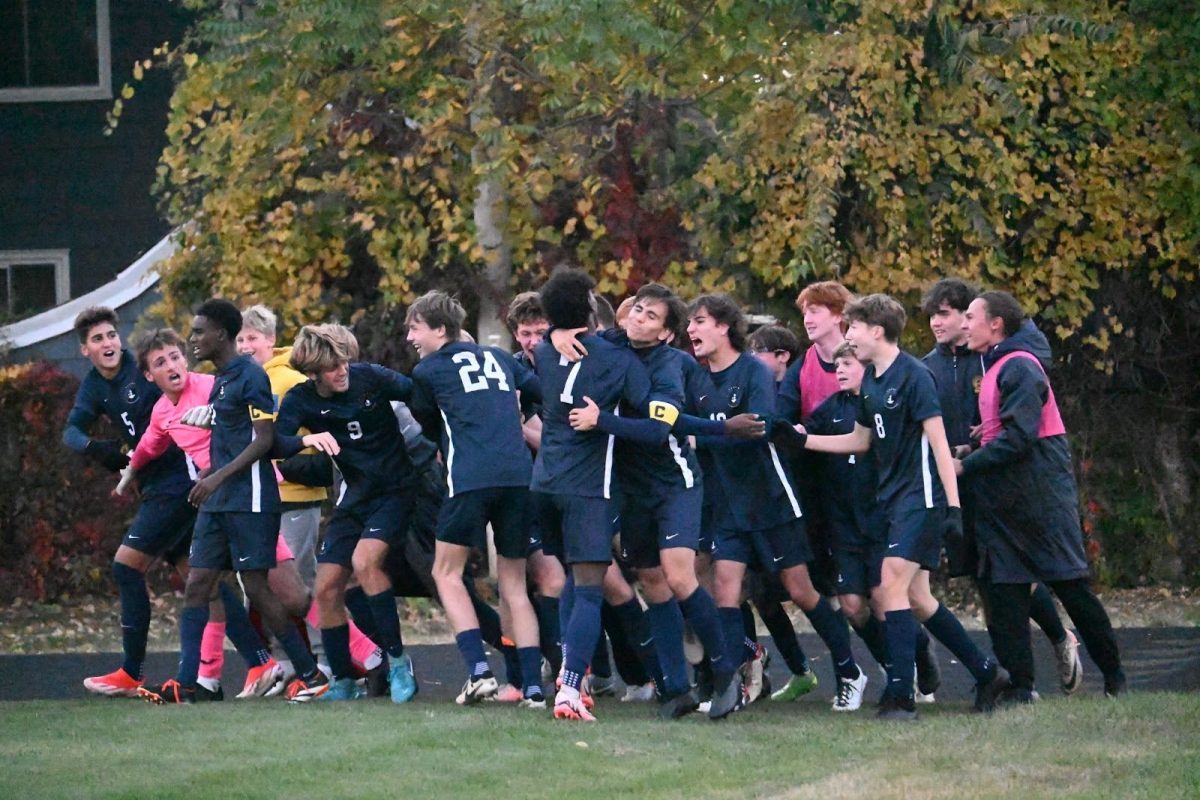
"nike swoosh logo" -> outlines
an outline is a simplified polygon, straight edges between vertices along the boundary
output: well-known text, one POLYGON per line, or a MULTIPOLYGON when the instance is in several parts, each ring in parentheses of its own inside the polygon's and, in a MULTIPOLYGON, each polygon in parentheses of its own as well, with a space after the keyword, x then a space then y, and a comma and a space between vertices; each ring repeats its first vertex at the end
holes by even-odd
POLYGON ((128 538, 132 540, 140 539, 142 537, 135 535, 129 535, 128 538))
POLYGON ((776 557, 772 560, 776 563, 777 563, 783 560, 784 557, 776 557))
POLYGON ((890 544, 888 545, 888 549, 892 549, 898 546, 899 543, 893 543, 895 544, 890 544))
POLYGON ((294 514, 296 515, 289 515, 288 520, 294 522, 298 520, 301 519, 302 515, 298 514, 294 514))
POLYGON ((845 419, 843 418, 835 418, 831 421, 836 424, 841 422, 845 419))
POLYGON ((382 530, 381 528, 368 528, 368 532, 371 533, 378 532, 382 530))
POLYGON ((330 413, 330 409, 324 409, 320 410, 320 415, 325 415, 329 413, 330 413))
POLYGON ((665 537, 665 540, 671 540, 675 538, 680 534, 676 533, 672 534, 665 537))
POLYGON ((249 560, 251 558, 249 557, 239 557, 239 563, 245 562, 249 560))
POLYGON ((698 401, 699 403, 703 403, 706 399, 708 395, 703 395, 699 396, 698 401))

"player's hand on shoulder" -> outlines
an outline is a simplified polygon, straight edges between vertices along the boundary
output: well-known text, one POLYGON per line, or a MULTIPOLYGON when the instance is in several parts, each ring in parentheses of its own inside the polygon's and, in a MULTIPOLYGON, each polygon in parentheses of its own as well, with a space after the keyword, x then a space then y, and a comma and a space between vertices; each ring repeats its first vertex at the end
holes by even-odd
POLYGON ((188 499, 189 503, 198 508, 207 498, 213 494, 220 485, 220 481, 215 474, 208 474, 197 480, 189 494, 188 499))
POLYGON ((328 432, 320 432, 318 433, 311 433, 304 436, 301 441, 307 447, 311 447, 322 453, 332 456, 338 455, 340 451, 340 447, 332 434, 328 432))
POLYGON ((576 408, 571 411, 569 415, 569 422, 572 428, 577 431, 586 431, 591 430, 597 426, 599 417, 599 409, 595 402, 588 396, 584 396, 583 400, 585 404, 582 408, 576 408))
POLYGON ((759 415, 752 413, 742 413, 725 420, 723 426, 725 435, 735 438, 744 439, 753 439, 762 438, 766 433, 766 422, 759 415))
POLYGON ((180 423, 188 426, 200 428, 211 428, 215 414, 215 409, 211 404, 193 407, 185 412, 180 419, 180 423))
POLYGON ((85 448, 85 453, 111 472, 119 472, 127 466, 130 458, 122 451, 119 443, 114 440, 91 440, 85 448))
POLYGON ((573 329, 555 329, 550 334, 550 340, 556 351, 570 362, 575 362, 580 360, 588 354, 587 350, 579 341, 579 336, 587 332, 587 328, 577 328, 573 329))

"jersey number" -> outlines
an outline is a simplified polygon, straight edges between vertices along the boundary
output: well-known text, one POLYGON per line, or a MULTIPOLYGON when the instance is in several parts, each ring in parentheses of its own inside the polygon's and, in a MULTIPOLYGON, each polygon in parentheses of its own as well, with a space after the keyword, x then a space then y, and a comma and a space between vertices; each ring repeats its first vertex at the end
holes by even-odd
POLYGON ((874 415, 875 425, 875 431, 880 439, 886 438, 886 432, 881 414, 877 413, 874 415))
POLYGON ((465 351, 455 354, 452 358, 452 362, 463 365, 459 368, 459 375, 463 385, 464 392, 468 393, 488 389, 488 378, 494 381, 498 390, 503 391, 510 391, 506 375, 492 353, 487 351, 483 351, 483 364, 481 368, 474 352, 465 351))
POLYGON ((356 440, 362 438, 363 434, 361 423, 357 421, 350 421, 347 423, 347 427, 349 434, 349 438, 352 440, 356 440))
POLYGON ((130 436, 132 437, 136 436, 136 432, 134 424, 129 418, 128 413, 130 412, 122 412, 120 416, 123 422, 127 428, 130 436))
MULTIPOLYGON (((583 362, 581 361, 575 361, 568 374, 563 390, 560 394, 560 401, 567 404, 574 404, 573 390, 578 374, 583 362)), ((565 357, 560 356, 560 365, 565 366, 567 362, 565 357)))

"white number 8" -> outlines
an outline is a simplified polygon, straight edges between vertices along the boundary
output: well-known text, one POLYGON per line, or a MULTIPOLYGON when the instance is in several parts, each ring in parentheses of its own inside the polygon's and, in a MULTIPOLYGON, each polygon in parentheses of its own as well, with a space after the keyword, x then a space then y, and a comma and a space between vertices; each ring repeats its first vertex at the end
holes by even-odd
POLYGON ((880 439, 886 438, 886 432, 881 414, 877 413, 874 416, 876 433, 880 439))

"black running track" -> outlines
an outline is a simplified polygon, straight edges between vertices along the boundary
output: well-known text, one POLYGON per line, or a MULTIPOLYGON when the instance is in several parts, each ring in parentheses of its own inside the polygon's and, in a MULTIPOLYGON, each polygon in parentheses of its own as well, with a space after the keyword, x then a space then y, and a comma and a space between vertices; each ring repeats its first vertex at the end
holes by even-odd
MULTIPOLYGON (((1131 691, 1200 691, 1200 627, 1172 628, 1118 629, 1117 633, 1131 691)), ((0 655, 0 701, 47 699, 74 699, 89 696, 82 686, 84 677, 110 672, 120 665, 119 654, 53 654, 28 656, 0 655)), ((421 691, 419 701, 444 701, 454 697, 462 683, 464 668, 454 645, 413 645, 407 648, 413 659, 421 691)), ((944 681, 937 697, 946 701, 965 700, 972 696, 972 684, 966 670, 954 663, 945 648, 937 647, 944 681)), ((814 634, 802 634, 801 642, 821 681, 821 688, 803 700, 827 703, 833 681, 827 652, 814 634)), ((1036 629, 1034 636, 1039 691, 1047 696, 1058 692, 1058 683, 1052 648, 1036 629)), ((149 682, 173 677, 178 657, 171 653, 152 653, 145 664, 149 682)), ((242 683, 246 669, 232 651, 226 657, 224 685, 235 693, 242 683)), ((1096 694, 1103 688, 1096 666, 1084 654, 1085 693, 1096 694)), ((859 641, 854 641, 855 651, 872 684, 879 686, 880 674, 859 641)), ((787 680, 787 668, 777 656, 772 659, 770 674, 777 687, 787 680)), ((973 639, 987 648, 985 632, 973 632, 973 639)), ((493 655, 493 666, 501 668, 497 674, 503 679, 502 666, 493 655)))

